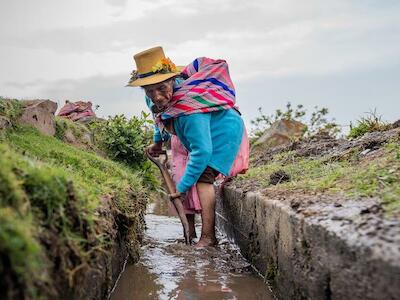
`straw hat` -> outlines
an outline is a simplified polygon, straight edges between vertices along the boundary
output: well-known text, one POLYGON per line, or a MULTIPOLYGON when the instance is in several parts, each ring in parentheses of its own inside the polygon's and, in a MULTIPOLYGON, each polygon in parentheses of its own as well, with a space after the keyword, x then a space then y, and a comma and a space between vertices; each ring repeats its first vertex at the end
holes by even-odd
POLYGON ((177 67, 170 59, 166 57, 162 48, 163 47, 154 47, 134 55, 134 59, 136 63, 137 69, 131 73, 131 78, 127 86, 131 86, 135 87, 140 86, 144 86, 161 82, 173 77, 179 74, 183 67, 177 67))

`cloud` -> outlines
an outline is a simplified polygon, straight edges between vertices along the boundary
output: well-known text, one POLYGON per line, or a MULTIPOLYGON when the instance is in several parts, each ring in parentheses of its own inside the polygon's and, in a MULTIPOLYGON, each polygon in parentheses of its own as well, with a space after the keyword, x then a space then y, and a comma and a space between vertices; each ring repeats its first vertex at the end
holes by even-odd
MULTIPOLYGON (((200 4, 196 1, 187 1, 183 7, 181 1, 156 1, 147 7, 142 7, 141 15, 104 24, 96 26, 48 29, 28 35, 7 37, 4 42, 14 47, 49 51, 64 55, 92 55, 99 64, 104 56, 111 56, 118 61, 130 50, 129 57, 135 52, 156 45, 162 45, 172 54, 176 54, 176 60, 187 63, 197 56, 223 57, 231 62, 233 75, 239 80, 256 77, 261 74, 277 77, 289 76, 295 74, 325 74, 346 69, 362 68, 382 64, 390 64, 398 59, 400 44, 398 17, 400 6, 379 7, 371 6, 363 7, 356 2, 338 1, 328 6, 317 1, 311 1, 306 4, 289 1, 271 1, 268 6, 262 1, 220 1, 217 10, 211 1, 200 4)), ((125 4, 127 12, 135 7, 130 2, 125 4)))
POLYGON ((106 3, 113 6, 122 7, 122 8, 126 6, 127 2, 127 0, 105 0, 106 3))
MULTIPOLYGON (((48 0, 28 1, 2 1, 0 5, 0 16, 2 23, 0 30, 0 62, 2 69, 0 76, 0 91, 14 97, 43 97, 57 99, 61 105, 65 99, 85 99, 101 105, 100 113, 111 114, 122 112, 130 113, 145 109, 140 90, 123 87, 133 67, 132 54, 156 45, 163 45, 167 55, 179 65, 187 64, 199 55, 225 59, 229 62, 231 74, 241 99, 250 103, 243 106, 246 115, 253 115, 256 107, 264 103, 273 105, 277 101, 285 102, 289 99, 325 103, 340 109, 353 104, 352 99, 364 99, 364 103, 373 103, 382 93, 382 107, 389 112, 388 103, 400 95, 398 89, 392 82, 394 77, 400 74, 378 71, 400 66, 400 24, 398 20, 400 13, 400 1, 350 0, 323 1, 265 0, 242 1, 236 0, 205 0, 200 2, 196 0, 113 0, 99 1, 95 0, 58 2, 48 0), (360 81, 364 73, 375 79, 360 81), (371 72, 377 72, 381 77, 374 77, 371 72)), ((337 113, 343 115, 356 112, 355 108, 337 113)))
POLYGON ((12 82, 14 81, 6 82, 5 85, 16 89, 24 89, 35 88, 43 86, 46 82, 46 81, 39 79, 30 81, 22 82, 16 82, 18 81, 12 82))
POLYGON ((124 114, 128 116, 137 115, 143 110, 147 110, 144 99, 144 95, 141 89, 135 88, 125 87, 128 77, 124 74, 109 76, 94 76, 78 80, 74 79, 66 79, 46 82, 42 87, 39 93, 41 97, 51 99, 59 104, 59 108, 64 104, 65 100, 77 101, 79 100, 90 101, 95 105, 101 106, 97 112, 98 116, 105 117, 109 115, 124 114))

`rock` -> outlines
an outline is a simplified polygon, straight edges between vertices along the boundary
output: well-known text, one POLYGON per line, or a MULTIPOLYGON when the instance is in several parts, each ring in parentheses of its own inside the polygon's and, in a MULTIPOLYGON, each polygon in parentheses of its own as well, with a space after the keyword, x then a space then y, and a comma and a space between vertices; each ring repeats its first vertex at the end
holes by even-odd
POLYGON ((67 129, 64 134, 64 140, 68 143, 81 148, 90 148, 91 145, 93 145, 93 138, 92 134, 88 131, 89 132, 82 132, 78 135, 72 130, 71 129, 67 129))
POLYGON ((26 101, 22 101, 24 107, 22 116, 17 120, 21 123, 25 124, 30 125, 36 128, 45 135, 54 136, 56 130, 56 126, 54 116, 57 109, 57 103, 53 102, 49 100, 30 100, 26 101))
POLYGON ((300 122, 292 120, 283 119, 276 122, 268 129, 264 132, 262 136, 253 144, 253 149, 261 148, 272 147, 289 143, 293 138, 297 138, 302 136, 306 126, 300 122))
POLYGON ((396 121, 392 124, 392 128, 399 128, 400 126, 400 119, 396 121))
POLYGON ((360 153, 360 156, 364 156, 368 154, 370 151, 371 153, 371 149, 368 149, 368 148, 364 150, 360 153))
POLYGON ((11 127, 12 125, 9 119, 3 116, 0 116, 0 130, 3 130, 11 127))

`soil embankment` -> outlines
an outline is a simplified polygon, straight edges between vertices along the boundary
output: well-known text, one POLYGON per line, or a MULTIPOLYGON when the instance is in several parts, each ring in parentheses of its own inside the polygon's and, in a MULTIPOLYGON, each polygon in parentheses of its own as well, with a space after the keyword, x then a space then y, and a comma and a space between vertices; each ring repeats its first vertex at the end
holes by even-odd
POLYGON ((24 125, 16 119, 22 115, 33 115, 28 121, 41 122, 41 127, 57 123, 47 121, 54 117, 54 112, 46 111, 47 101, 35 102, 31 112, 27 114, 20 102, 0 99, 0 112, 2 123, 0 130, 0 238, 0 299, 106 299, 128 256, 132 262, 138 259, 140 243, 144 226, 144 214, 148 193, 142 182, 140 170, 136 170, 98 155, 87 142, 80 143, 82 150, 62 141, 62 132, 50 130, 43 133, 28 125, 24 125), (53 137, 54 132, 60 136, 53 137))
POLYGON ((265 277, 282 299, 397 299, 400 294, 400 189, 400 128, 395 128, 385 132, 374 132, 352 141, 327 138, 315 138, 269 149, 252 157, 252 167, 246 175, 238 178, 225 186, 222 197, 218 203, 218 222, 237 242, 246 258, 250 260, 265 277))

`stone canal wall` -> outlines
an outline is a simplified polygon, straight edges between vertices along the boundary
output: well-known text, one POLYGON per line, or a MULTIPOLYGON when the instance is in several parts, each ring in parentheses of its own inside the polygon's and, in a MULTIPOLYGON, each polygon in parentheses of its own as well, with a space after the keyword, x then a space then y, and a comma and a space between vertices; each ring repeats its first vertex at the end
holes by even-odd
POLYGON ((231 185, 224 188, 217 202, 217 226, 238 244, 243 254, 265 277, 280 299, 400 299, 400 229, 399 222, 395 220, 385 220, 375 211, 377 206, 374 198, 361 201, 322 201, 311 201, 308 209, 301 212, 296 210, 296 205, 291 205, 282 200, 269 199, 254 192, 246 192, 231 185))

